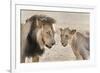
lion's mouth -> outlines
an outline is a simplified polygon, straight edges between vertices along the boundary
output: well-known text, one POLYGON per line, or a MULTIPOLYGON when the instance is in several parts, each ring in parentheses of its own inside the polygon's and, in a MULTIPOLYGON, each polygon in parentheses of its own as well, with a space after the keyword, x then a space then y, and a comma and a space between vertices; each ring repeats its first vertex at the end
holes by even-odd
POLYGON ((51 46, 46 44, 46 47, 51 48, 53 47, 51 46))
POLYGON ((63 44, 62 42, 63 47, 66 47, 67 45, 68 44, 63 44))

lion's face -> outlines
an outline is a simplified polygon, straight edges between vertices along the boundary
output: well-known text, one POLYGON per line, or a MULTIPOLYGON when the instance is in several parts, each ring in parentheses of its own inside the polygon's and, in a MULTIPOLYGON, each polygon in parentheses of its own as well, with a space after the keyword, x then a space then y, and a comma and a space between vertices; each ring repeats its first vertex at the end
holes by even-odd
POLYGON ((45 25, 43 26, 42 35, 42 41, 43 41, 45 46, 49 48, 50 48, 55 44, 54 35, 53 27, 50 25, 45 25))
POLYGON ((60 35, 61 39, 61 42, 64 47, 68 45, 68 44, 71 40, 73 36, 73 34, 77 31, 73 29, 73 30, 68 29, 70 28, 66 28, 64 29, 60 29, 61 33, 60 35))

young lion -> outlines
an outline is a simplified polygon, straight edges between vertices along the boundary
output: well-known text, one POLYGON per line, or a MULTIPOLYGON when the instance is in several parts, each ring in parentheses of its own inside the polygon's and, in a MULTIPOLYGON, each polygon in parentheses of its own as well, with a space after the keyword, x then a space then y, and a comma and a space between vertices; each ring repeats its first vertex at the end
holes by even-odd
POLYGON ((67 44, 71 45, 71 47, 75 55, 77 60, 83 59, 84 60, 90 59, 89 58, 89 51, 90 53, 89 44, 89 35, 88 37, 83 35, 82 33, 78 32, 77 33, 75 29, 71 30, 69 28, 65 28, 65 29, 60 28, 61 34, 60 33, 61 41, 61 42, 64 47, 68 45, 67 44))

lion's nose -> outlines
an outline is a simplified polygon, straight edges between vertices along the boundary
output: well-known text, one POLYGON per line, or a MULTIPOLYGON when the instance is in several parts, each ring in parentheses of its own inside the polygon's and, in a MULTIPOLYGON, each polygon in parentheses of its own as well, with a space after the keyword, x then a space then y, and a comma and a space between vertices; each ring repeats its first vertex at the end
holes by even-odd
POLYGON ((62 41, 62 46, 64 44, 62 41))
POLYGON ((53 46, 55 43, 55 41, 53 41, 52 44, 53 46))

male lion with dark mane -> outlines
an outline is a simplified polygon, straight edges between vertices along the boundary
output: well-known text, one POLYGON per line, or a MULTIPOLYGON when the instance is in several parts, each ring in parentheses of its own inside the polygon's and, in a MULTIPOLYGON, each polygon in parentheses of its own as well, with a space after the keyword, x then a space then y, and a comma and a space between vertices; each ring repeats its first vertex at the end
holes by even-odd
POLYGON ((26 43, 24 47, 25 48, 22 48, 21 54, 22 52, 21 57, 21 63, 24 63, 26 58, 32 58, 32 62, 38 62, 39 60, 39 56, 43 54, 45 49, 44 48, 45 45, 47 48, 51 48, 55 43, 54 36, 54 32, 53 25, 55 22, 56 21, 52 18, 44 15, 35 15, 26 20, 26 24, 30 25, 29 31, 26 38, 26 43))
POLYGON ((87 36, 86 36, 79 32, 76 32, 76 29, 70 30, 72 29, 66 28, 64 29, 60 28, 61 33, 60 38, 61 36, 61 42, 64 47, 68 45, 67 44, 71 45, 71 47, 75 55, 77 60, 83 59, 84 60, 90 59, 89 58, 90 49, 88 48, 90 48, 89 45, 89 33, 86 33, 87 36))

